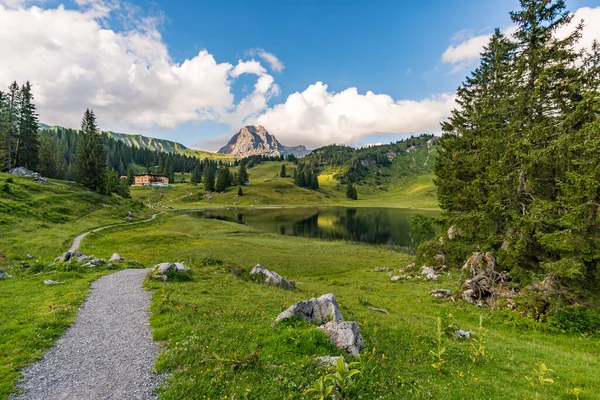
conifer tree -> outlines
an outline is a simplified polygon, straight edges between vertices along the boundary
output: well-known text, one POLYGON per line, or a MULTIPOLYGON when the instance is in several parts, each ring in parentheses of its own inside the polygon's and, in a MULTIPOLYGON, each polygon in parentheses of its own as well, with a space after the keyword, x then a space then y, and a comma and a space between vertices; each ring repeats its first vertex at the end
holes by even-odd
POLYGON ((212 166, 206 166, 204 170, 202 181, 203 181, 205 190, 210 191, 214 191, 215 189, 215 175, 214 170, 212 166))
POLYGON ((563 278, 581 278, 599 271, 600 257, 598 211, 600 207, 600 172, 596 167, 600 154, 600 141, 598 135, 600 108, 598 61, 600 57, 597 44, 585 52, 578 52, 574 46, 581 35, 581 24, 570 35, 558 37, 557 31, 572 21, 563 0, 521 0, 521 10, 510 14, 518 30, 510 39, 496 31, 484 52, 480 66, 457 92, 459 106, 442 128, 443 132, 435 168, 438 197, 448 223, 456 226, 461 233, 461 240, 471 244, 480 251, 490 250, 499 255, 504 268, 544 271, 563 278))
POLYGON ((231 177, 229 169, 227 166, 222 166, 218 171, 216 183, 216 191, 218 192, 222 192, 226 190, 230 185, 231 181, 231 177))
POLYGON ((17 147, 16 165, 31 169, 37 169, 39 160, 38 155, 40 144, 38 132, 38 118, 35 105, 33 103, 33 95, 31 91, 31 85, 29 81, 20 88, 20 113, 17 147))
POLYGON ((240 185, 246 185, 249 179, 248 174, 246 168, 246 162, 247 161, 243 160, 240 162, 239 169, 239 174, 238 172, 240 185))
POLYGON ((285 164, 282 164, 281 168, 280 177, 281 177, 285 178, 287 175, 286 171, 286 167, 285 164))
POLYGON ((349 182, 347 186, 346 195, 346 196, 348 199, 357 200, 357 192, 353 185, 352 186, 352 182, 349 182))
POLYGON ((238 185, 238 190, 237 195, 241 197, 242 195, 243 197, 243 192, 241 184, 239 187, 238 185))
POLYGON ((190 181, 191 184, 193 185, 197 185, 201 180, 201 176, 199 166, 196 166, 193 171, 192 174, 190 181))
POLYGON ((106 158, 102 138, 99 134, 95 116, 92 110, 86 108, 82 122, 82 131, 77 146, 77 151, 76 155, 77 163, 76 169, 78 182, 92 190, 103 191, 106 158))

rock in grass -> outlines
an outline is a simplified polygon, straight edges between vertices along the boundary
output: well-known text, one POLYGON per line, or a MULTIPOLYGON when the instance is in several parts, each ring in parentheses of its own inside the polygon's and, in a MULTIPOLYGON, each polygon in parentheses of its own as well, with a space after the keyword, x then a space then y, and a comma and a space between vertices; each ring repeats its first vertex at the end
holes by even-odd
POLYGON ((343 321, 343 319, 336 299, 333 294, 325 294, 318 298, 312 298, 307 301, 301 301, 296 303, 280 314, 273 323, 272 326, 280 322, 294 317, 312 323, 322 324, 332 320, 337 323, 343 321))
POLYGON ((275 272, 274 271, 270 271, 263 267, 259 263, 250 271, 250 275, 260 275, 265 277, 265 284, 270 285, 277 286, 287 290, 291 290, 295 288, 294 281, 288 281, 275 272))
POLYGON ((340 349, 344 349, 349 355, 357 356, 364 344, 358 323, 354 322, 343 322, 339 323, 334 321, 331 321, 317 329, 324 331, 329 337, 332 342, 340 349))
POLYGON ((109 262, 113 262, 122 261, 123 259, 120 254, 116 253, 114 253, 109 260, 109 262))
POLYGON ((421 269, 421 275, 425 275, 425 278, 428 280, 438 281, 438 276, 436 275, 434 270, 432 267, 424 266, 421 269))
MULTIPOLYGON (((314 359, 317 365, 324 368, 328 368, 336 365, 340 357, 341 356, 321 356, 314 359)), ((344 362, 346 364, 345 359, 344 362)))
POLYGON ((55 259, 55 262, 68 262, 71 258, 74 255, 69 251, 67 251, 60 256, 55 259))
POLYGON ((471 332, 469 332, 461 330, 456 330, 455 333, 456 337, 460 339, 462 338, 469 339, 470 339, 471 335, 471 332))
POLYGON ((7 272, 3 270, 0 270, 0 280, 3 280, 4 278, 8 278, 9 276, 7 272))
POLYGON ((59 285, 63 283, 63 282, 51 280, 44 280, 44 285, 59 285))
POLYGON ((378 312, 386 314, 388 314, 390 313, 386 310, 381 308, 369 307, 368 308, 369 310, 378 312))
POLYGON ((393 276, 391 279, 391 281, 398 281, 402 279, 402 276, 393 276))
POLYGON ((443 289, 436 289, 431 291, 430 292, 429 294, 434 297, 443 298, 447 298, 453 295, 451 290, 443 289))
POLYGON ((188 271, 191 269, 180 263, 176 263, 178 262, 173 263, 165 262, 166 263, 161 263, 154 266, 153 271, 155 274, 164 275, 171 272, 183 272, 188 271))
POLYGON ((132 222, 133 220, 133 218, 129 216, 126 216, 124 219, 128 222, 132 222))

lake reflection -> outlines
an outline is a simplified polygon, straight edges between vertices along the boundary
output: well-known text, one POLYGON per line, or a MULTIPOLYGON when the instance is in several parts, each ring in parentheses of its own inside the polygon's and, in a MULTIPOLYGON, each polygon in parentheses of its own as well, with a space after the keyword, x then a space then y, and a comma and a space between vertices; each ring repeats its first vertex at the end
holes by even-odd
POLYGON ((299 207, 297 208, 255 208, 221 209, 192 212, 195 216, 241 223, 251 226, 266 232, 286 235, 316 238, 323 240, 341 240, 398 246, 410 246, 409 229, 409 221, 414 215, 419 213, 429 216, 436 216, 439 211, 380 208, 351 208, 341 207, 313 208, 299 207))

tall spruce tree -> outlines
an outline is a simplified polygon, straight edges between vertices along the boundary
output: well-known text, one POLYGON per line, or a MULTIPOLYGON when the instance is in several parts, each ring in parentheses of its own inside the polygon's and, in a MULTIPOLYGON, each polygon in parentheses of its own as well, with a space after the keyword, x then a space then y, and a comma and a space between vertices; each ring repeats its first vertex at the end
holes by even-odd
POLYGON ((249 179, 246 167, 246 162, 247 161, 243 160, 240 162, 239 169, 239 173, 238 173, 240 185, 246 185, 249 179))
POLYGON ((81 136, 77 144, 76 161, 77 179, 79 183, 91 189, 99 192, 103 191, 104 181, 104 177, 106 166, 106 156, 101 135, 99 134, 95 116, 93 110, 86 109, 81 126, 81 136))
POLYGON ((209 165, 205 167, 202 180, 203 181, 205 190, 210 191, 214 191, 215 189, 215 173, 213 167, 209 165))
POLYGON ((16 153, 16 165, 31 169, 37 169, 39 161, 38 153, 40 146, 38 117, 36 111, 36 107, 33 101, 33 97, 31 85, 28 80, 21 88, 19 109, 20 108, 18 136, 16 153))
POLYGON ((518 29, 512 38, 503 37, 497 30, 482 56, 481 65, 457 92, 459 106, 444 125, 435 169, 439 200, 449 224, 456 225, 463 241, 480 250, 491 250, 498 254, 503 268, 545 271, 563 278, 578 278, 599 272, 600 250, 600 228, 597 215, 600 205, 600 172, 596 166, 600 155, 600 141, 598 134, 600 110, 598 62, 600 58, 597 45, 582 54, 573 47, 581 35, 581 24, 570 35, 558 37, 557 31, 572 21, 563 0, 521 0, 521 10, 510 14, 518 29))

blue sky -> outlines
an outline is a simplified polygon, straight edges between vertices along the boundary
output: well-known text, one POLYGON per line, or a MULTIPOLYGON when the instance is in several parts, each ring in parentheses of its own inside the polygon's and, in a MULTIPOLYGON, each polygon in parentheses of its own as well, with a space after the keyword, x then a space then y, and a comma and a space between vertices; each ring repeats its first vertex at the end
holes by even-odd
MULTIPOLYGON (((215 150, 245 123, 262 123, 286 145, 304 144, 313 147, 333 142, 351 144, 386 142, 421 132, 435 132, 454 105, 453 93, 469 71, 477 65, 477 54, 494 28, 507 29, 511 24, 508 12, 518 8, 517 0, 413 1, 200 1, 164 0, 144 1, 96 0, 54 1, 0 0, 0 23, 10 24, 10 34, 0 32, 0 51, 13 55, 7 64, 0 66, 0 84, 5 87, 11 80, 31 80, 36 90, 41 121, 76 127, 86 106, 94 108, 102 128, 171 139, 193 147, 215 150)), ((567 7, 588 22, 584 38, 600 38, 600 0, 568 0, 567 7)))

